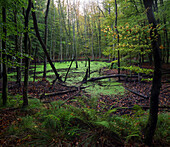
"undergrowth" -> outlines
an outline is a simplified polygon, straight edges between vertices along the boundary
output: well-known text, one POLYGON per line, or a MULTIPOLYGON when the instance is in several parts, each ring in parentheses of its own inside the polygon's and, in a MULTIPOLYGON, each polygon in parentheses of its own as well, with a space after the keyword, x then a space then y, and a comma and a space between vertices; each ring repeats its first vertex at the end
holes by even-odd
MULTIPOLYGON (((79 103, 81 107, 77 107, 70 105, 65 104, 61 105, 64 101, 57 101, 47 105, 43 105, 36 99, 30 99, 30 106, 22 111, 33 111, 36 113, 29 114, 23 117, 18 117, 17 122, 11 124, 7 130, 6 134, 14 137, 14 136, 21 139, 22 145, 27 146, 92 146, 117 146, 132 145, 135 143, 142 144, 143 140, 143 131, 145 127, 148 117, 148 112, 143 111, 139 106, 135 105, 133 110, 135 114, 131 116, 127 115, 118 116, 113 113, 117 111, 117 108, 110 107, 107 111, 100 111, 96 109, 97 105, 97 98, 95 97, 88 101, 89 108, 86 107, 87 97, 78 97, 73 101, 79 103)), ((159 115, 157 129, 154 138, 157 142, 162 142, 168 145, 169 123, 169 116, 166 112, 159 115)), ((103 110, 104 110, 104 103, 103 105, 103 110)))

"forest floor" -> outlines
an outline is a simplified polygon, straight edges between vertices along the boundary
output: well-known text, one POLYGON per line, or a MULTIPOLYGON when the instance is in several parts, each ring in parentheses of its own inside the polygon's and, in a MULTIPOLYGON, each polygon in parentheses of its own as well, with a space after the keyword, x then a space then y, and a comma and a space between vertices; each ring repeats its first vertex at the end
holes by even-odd
MULTIPOLYGON (((85 96, 91 99, 91 95, 84 90, 76 90, 76 86, 66 86, 60 83, 56 83, 52 87, 52 83, 44 79, 37 82, 29 82, 28 90, 29 98, 36 98, 41 99, 42 102, 50 102, 58 100, 62 100, 65 101, 65 104, 72 105, 77 107, 81 107, 81 104, 76 101, 72 101, 73 98, 74 100, 74 96, 80 97, 85 96), (43 95, 45 93, 56 93, 52 96, 48 96, 44 98, 43 95)), ((105 105, 105 109, 100 110, 103 111, 110 109, 110 107, 115 108, 123 107, 127 107, 130 109, 121 109, 115 112, 115 113, 119 115, 128 114, 133 114, 133 110, 132 112, 130 108, 131 108, 135 105, 139 105, 146 109, 150 108, 149 107, 149 99, 141 97, 131 92, 127 91, 126 91, 124 95, 105 95, 101 94, 98 98, 98 103, 96 108, 99 112, 101 107, 102 109, 103 104, 105 105)), ((25 116, 28 114, 18 111, 12 111, 18 109, 16 108, 12 109, 2 109, 0 112, 0 135, 3 134, 4 130, 12 123, 18 119, 17 116, 25 116)), ((132 90, 140 94, 145 96, 149 96, 151 90, 152 82, 138 82, 132 81, 126 82, 128 81, 121 80, 122 85, 127 88, 132 90)), ((170 83, 166 81, 169 80, 169 75, 165 75, 162 79, 162 87, 160 93, 159 102, 159 106, 169 106, 170 102, 169 100, 170 92, 170 83)), ((22 95, 22 88, 18 88, 15 84, 14 82, 9 82, 9 91, 10 95, 14 95, 18 94, 22 95)), ((103 75, 106 75, 117 74, 117 70, 115 69, 112 70, 108 69, 103 69, 103 75)), ((169 109, 164 108, 160 108, 159 111, 169 111, 169 109)), ((3 138, 5 139, 0 139, 0 144, 3 143, 7 139, 3 138)), ((90 107, 87 102, 87 105, 86 103, 87 108, 91 108, 90 107)), ((14 143, 15 144, 17 144, 17 137, 14 143)), ((164 67, 167 69, 170 69, 169 64, 168 67, 164 67)), ((123 73, 123 71, 120 72, 123 73)), ((18 143, 21 144, 23 143, 18 143)))
MULTIPOLYGON (((124 95, 120 94, 116 95, 105 95, 101 93, 98 99, 98 108, 96 109, 100 109, 100 105, 103 101, 107 107, 104 108, 108 109, 112 106, 117 107, 133 107, 134 105, 138 105, 142 106, 146 109, 148 109, 149 105, 149 98, 151 91, 152 82, 145 82, 147 81, 140 82, 136 82, 138 81, 132 79, 132 81, 126 81, 122 78, 120 82, 123 86, 124 87, 144 96, 144 97, 139 96, 127 90, 126 91, 124 95)), ((44 79, 37 82, 29 82, 28 91, 29 96, 33 98, 43 99, 42 100, 42 101, 49 102, 60 100, 66 101, 67 104, 72 104, 78 106, 79 104, 70 100, 74 99, 74 96, 80 96, 80 97, 84 95, 90 98, 92 96, 84 90, 78 91, 76 86, 67 86, 63 84, 59 83, 56 82, 54 85, 45 79, 44 79), (53 95, 49 96, 48 96, 43 97, 43 93, 48 95, 49 93, 53 95)), ((163 107, 164 106, 169 106, 170 102, 170 82, 166 82, 170 79, 170 75, 163 75, 162 80, 162 86, 160 91, 159 102, 159 106, 163 107)), ((9 82, 9 91, 12 95, 21 94, 22 96, 22 88, 23 87, 19 88, 13 83, 15 82, 9 82)), ((117 69, 110 69, 104 68, 102 71, 102 75, 107 75, 118 74, 117 69)), ((122 114, 126 114, 131 113, 129 109, 122 109, 117 112, 117 113, 122 114)), ((163 65, 164 69, 170 69, 170 65, 163 65)), ((145 65, 144 64, 145 68, 152 68, 151 66, 145 65)), ((121 71, 121 74, 126 74, 125 71, 121 71)), ((97 83, 101 85, 97 80, 96 83, 97 83)), ((164 108, 160 108, 160 110, 164 109, 165 110, 164 108)))

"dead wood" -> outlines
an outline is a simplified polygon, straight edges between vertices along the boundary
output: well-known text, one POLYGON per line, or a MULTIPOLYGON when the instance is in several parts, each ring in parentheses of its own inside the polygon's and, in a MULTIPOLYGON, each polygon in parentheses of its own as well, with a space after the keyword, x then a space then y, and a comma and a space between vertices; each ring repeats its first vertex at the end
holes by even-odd
MULTIPOLYGON (((91 82, 103 79, 110 78, 123 77, 127 77, 127 75, 123 74, 113 74, 115 75, 111 75, 99 77, 91 78, 88 80, 87 81, 87 82, 91 82)), ((135 75, 135 77, 136 77, 136 76, 135 75)))
POLYGON ((84 89, 88 87, 75 87, 75 89, 62 91, 50 93, 46 93, 42 94, 41 93, 40 100, 48 97, 59 95, 65 94, 78 91, 84 89))
POLYGON ((86 73, 81 83, 87 83, 88 71, 89 69, 87 67, 86 73))
POLYGON ((67 76, 69 72, 73 62, 75 60, 75 56, 71 62, 66 74, 64 82, 67 80, 67 76))
MULTIPOLYGON (((131 107, 118 107, 116 108, 117 107, 113 108, 119 110, 122 109, 131 109, 135 110, 135 107, 133 106, 131 107)), ((140 107, 145 110, 148 109, 150 109, 150 106, 138 105, 140 107)), ((158 108, 163 109, 170 109, 170 106, 158 106, 158 108)))
POLYGON ((133 90, 129 89, 126 87, 124 87, 125 89, 137 95, 146 99, 149 99, 149 96, 144 96, 146 95, 140 94, 140 93, 133 90))

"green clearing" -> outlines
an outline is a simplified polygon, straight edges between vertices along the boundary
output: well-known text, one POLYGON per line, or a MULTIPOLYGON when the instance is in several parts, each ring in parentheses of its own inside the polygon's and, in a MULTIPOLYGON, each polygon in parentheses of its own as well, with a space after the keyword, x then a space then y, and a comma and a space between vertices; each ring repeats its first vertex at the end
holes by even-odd
MULTIPOLYGON (((90 87, 86 88, 87 92, 93 95, 93 96, 97 96, 101 94, 106 95, 124 94, 124 89, 119 82, 115 82, 115 79, 105 79, 95 82, 89 82, 85 85, 90 87)), ((78 67, 76 70, 76 64, 74 61, 73 63, 69 73, 68 74, 66 84, 69 85, 75 85, 83 80, 84 76, 85 76, 86 70, 88 67, 88 63, 85 61, 78 61, 78 67)), ((90 73, 90 78, 103 76, 99 74, 99 70, 105 67, 109 67, 110 65, 110 63, 98 61, 92 61, 90 64, 90 69, 91 75, 90 73)), ((62 77, 62 79, 64 79, 71 62, 55 62, 54 64, 59 73, 62 77)), ((42 72, 42 73, 36 74, 36 76, 40 77, 40 79, 36 79, 36 81, 40 80, 43 75, 43 69, 43 65, 37 65, 36 72, 42 72)), ((50 71, 52 72, 47 72, 47 81, 48 79, 51 83, 55 78, 55 76, 54 72, 50 71)), ((11 73, 7 75, 9 76, 8 80, 11 81, 15 81, 16 73, 11 73)), ((50 64, 47 64, 47 71, 52 70, 50 64)), ((33 81, 33 74, 30 74, 29 79, 29 81, 33 81)), ((33 67, 35 66, 33 65, 31 65, 31 70, 34 71, 33 67)), ((22 80, 23 82, 24 78, 22 75, 22 80)))

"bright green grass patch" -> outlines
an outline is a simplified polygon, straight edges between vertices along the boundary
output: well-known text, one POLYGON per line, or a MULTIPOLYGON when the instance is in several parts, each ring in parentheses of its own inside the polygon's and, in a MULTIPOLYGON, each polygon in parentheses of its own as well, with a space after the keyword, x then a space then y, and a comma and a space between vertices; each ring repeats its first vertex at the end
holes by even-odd
MULTIPOLYGON (((101 86, 95 83, 99 82, 92 82, 96 85, 88 87, 87 90, 88 92, 93 94, 95 96, 96 94, 96 96, 100 94, 107 95, 117 94, 122 93, 123 95, 124 91, 124 88, 118 83, 114 82, 114 79, 104 79, 99 81, 105 83, 103 86, 101 86)), ((72 66, 69 73, 68 72, 68 77, 66 83, 69 85, 74 85, 82 81, 85 75, 86 71, 86 70, 88 67, 88 62, 84 61, 78 61, 78 67, 79 68, 75 69, 76 65, 76 62, 73 62, 72 66)), ((93 61, 91 62, 90 63, 90 70, 92 73, 91 75, 90 73, 90 78, 96 77, 100 77, 101 76, 99 73, 99 69, 110 66, 110 63, 105 62, 93 61)), ((63 80, 64 80, 68 68, 71 62, 55 62, 54 64, 59 73, 63 80), (63 70, 60 70, 61 69, 63 70)), ((55 76, 54 72, 47 72, 47 80, 52 81, 55 79, 55 76)), ((37 65, 37 67, 36 71, 38 72, 42 72, 43 70, 43 65, 37 65)), ((9 74, 9 80, 10 81, 14 81, 17 79, 11 78, 10 77, 11 76, 13 76, 17 74, 15 73, 9 74)), ((50 64, 47 64, 47 71, 50 70, 52 70, 50 64)), ((33 81, 33 74, 29 76, 29 81, 33 81)), ((41 77, 43 76, 43 73, 38 73, 40 74, 36 74, 36 76, 41 77)), ((91 85, 93 84, 88 82, 87 86, 91 85)), ((24 77, 22 75, 22 81, 24 81, 24 77)))
POLYGON ((102 80, 103 85, 101 86, 100 87, 101 83, 100 85, 96 84, 87 88, 86 89, 87 92, 92 94, 93 95, 101 95, 99 94, 106 95, 111 95, 124 94, 124 90, 125 91, 123 86, 121 86, 121 84, 117 82, 112 81, 112 82, 105 81, 103 82, 102 80))

